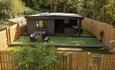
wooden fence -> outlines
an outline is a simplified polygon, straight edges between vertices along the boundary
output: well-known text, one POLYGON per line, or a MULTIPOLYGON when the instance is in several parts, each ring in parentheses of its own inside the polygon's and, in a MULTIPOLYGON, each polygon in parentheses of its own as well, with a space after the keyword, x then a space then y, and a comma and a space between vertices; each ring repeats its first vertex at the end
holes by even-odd
POLYGON ((97 21, 87 18, 85 18, 83 22, 83 26, 82 24, 83 28, 85 28, 86 29, 93 34, 99 39, 103 41, 106 45, 112 48, 115 48, 115 29, 112 25, 105 23, 97 21), (101 33, 103 32, 103 37, 101 37, 101 33))
POLYGON ((0 51, 0 70, 15 70, 16 69, 15 66, 16 68, 15 63, 15 59, 13 55, 13 53, 4 51, 0 51))
POLYGON ((1 31, 0 32, 0 46, 1 48, 6 47, 8 46, 8 42, 7 37, 8 39, 7 34, 7 30, 5 29, 1 31))
POLYGON ((20 34, 25 32, 26 28, 26 22, 25 18, 22 17, 20 18, 19 17, 17 21, 17 19, 10 19, 8 22, 8 26, 7 24, 6 28, 2 29, 0 32, 0 49, 7 47, 9 44, 18 38, 19 38, 20 34), (20 19, 22 20, 19 21, 19 19, 20 19), (16 22, 15 23, 15 21, 16 21, 16 22))
MULTIPOLYGON (((95 54, 87 52, 63 52, 63 54, 61 53, 63 55, 63 59, 56 64, 55 63, 55 68, 54 66, 53 70, 115 70, 115 54, 95 54)), ((0 70, 16 70, 15 56, 11 55, 14 54, 10 52, 0 51, 0 70)), ((51 68, 48 70, 52 70, 51 68)))

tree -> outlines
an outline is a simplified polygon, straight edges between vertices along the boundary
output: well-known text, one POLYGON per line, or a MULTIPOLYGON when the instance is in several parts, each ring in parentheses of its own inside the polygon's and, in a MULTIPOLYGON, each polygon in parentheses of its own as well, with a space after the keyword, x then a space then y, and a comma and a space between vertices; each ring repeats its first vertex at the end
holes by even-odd
POLYGON ((4 17, 4 19, 11 18, 18 16, 22 13, 24 12, 24 3, 20 0, 0 0, 0 11, 1 9, 0 14, 2 16, 2 20, 4 17))
POLYGON ((113 25, 115 25, 115 1, 113 0, 108 0, 105 6, 106 11, 105 9, 106 13, 105 15, 106 19, 106 22, 108 22, 112 24, 113 25))
POLYGON ((105 22, 111 23, 111 24, 115 23, 115 1, 113 0, 21 0, 23 1, 19 0, 0 0, 0 15, 3 19, 7 18, 11 18, 17 16, 15 15, 19 15, 19 14, 24 12, 24 6, 23 2, 24 2, 27 8, 25 8, 25 12, 24 14, 28 13, 31 14, 38 12, 71 12, 75 13, 80 14, 86 17, 93 18, 93 19, 105 22))

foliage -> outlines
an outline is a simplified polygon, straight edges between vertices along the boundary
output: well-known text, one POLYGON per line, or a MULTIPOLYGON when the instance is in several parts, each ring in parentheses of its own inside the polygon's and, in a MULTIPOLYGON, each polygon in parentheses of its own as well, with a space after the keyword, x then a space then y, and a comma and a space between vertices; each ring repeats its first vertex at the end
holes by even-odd
POLYGON ((115 0, 108 0, 106 6, 105 5, 106 11, 106 15, 104 16, 108 16, 106 18, 107 22, 109 22, 115 26, 115 0))
POLYGON ((93 18, 93 19, 105 22, 110 23, 114 25, 115 25, 114 22, 115 24, 115 1, 113 0, 0 0, 0 18, 4 19, 9 18, 15 17, 15 16, 19 15, 19 14, 24 12, 25 15, 28 15, 37 13, 42 12, 71 12, 75 13, 80 14, 86 17, 93 18), (25 7, 24 5, 25 2, 25 7))
POLYGON ((83 10, 81 11, 81 15, 82 14, 87 17, 92 18, 96 20, 102 21, 105 22, 112 23, 112 25, 115 21, 115 15, 114 17, 115 13, 115 8, 114 10, 115 6, 115 1, 113 0, 85 0, 83 4, 83 10))
POLYGON ((54 12, 74 12, 72 11, 76 12, 76 9, 78 9, 77 5, 78 7, 77 3, 78 5, 78 1, 74 0, 30 0, 26 1, 28 0, 23 0, 25 3, 25 5, 35 10, 37 10, 41 12, 47 12, 45 11, 54 12), (31 1, 31 5, 30 3, 31 1))
POLYGON ((24 11, 24 15, 29 15, 34 14, 38 14, 39 12, 28 7, 25 7, 24 11))
POLYGON ((0 11, 1 9, 0 14, 0 18, 6 20, 8 18, 12 18, 18 16, 19 14, 24 12, 24 3, 20 0, 0 0, 0 11))
POLYGON ((0 30, 4 29, 6 26, 6 22, 2 19, 0 19, 0 30), (4 24, 3 25, 3 23, 4 23, 4 24))
POLYGON ((22 1, 26 3, 24 4, 28 7, 33 8, 31 9, 36 10, 42 12, 48 11, 48 5, 47 4, 48 0, 24 0, 22 1))
POLYGON ((18 52, 19 55, 16 54, 17 58, 18 56, 17 60, 18 66, 18 70, 48 70, 49 67, 52 67, 53 69, 54 62, 55 64, 58 60, 58 57, 56 53, 56 49, 51 47, 47 48, 49 47, 43 47, 45 46, 40 47, 40 46, 36 48, 28 47, 23 48, 19 51, 18 52))
POLYGON ((115 21, 115 1, 113 0, 30 0, 26 1, 28 0, 22 0, 25 2, 26 6, 27 6, 35 10, 42 12, 71 12, 75 13, 80 14, 86 17, 93 18, 93 19, 105 22, 110 23, 114 25, 115 21))

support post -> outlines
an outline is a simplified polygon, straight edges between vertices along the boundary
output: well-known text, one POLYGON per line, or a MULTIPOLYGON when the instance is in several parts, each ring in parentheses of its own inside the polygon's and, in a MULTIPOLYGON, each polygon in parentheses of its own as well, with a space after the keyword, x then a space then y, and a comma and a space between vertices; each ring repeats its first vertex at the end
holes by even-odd
POLYGON ((79 19, 79 24, 78 22, 79 26, 79 30, 78 33, 79 31, 78 36, 82 35, 81 34, 81 29, 82 19, 79 19))

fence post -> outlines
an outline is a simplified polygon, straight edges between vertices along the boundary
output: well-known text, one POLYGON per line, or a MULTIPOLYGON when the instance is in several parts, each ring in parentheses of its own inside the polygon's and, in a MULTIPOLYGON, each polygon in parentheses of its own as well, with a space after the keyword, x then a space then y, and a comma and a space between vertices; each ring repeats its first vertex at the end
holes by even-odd
POLYGON ((7 47, 9 45, 10 41, 9 40, 9 36, 8 27, 6 27, 6 31, 7 43, 7 47))
POLYGON ((10 30, 10 26, 8 24, 7 28, 7 32, 8 40, 9 46, 11 43, 11 35, 10 30))
POLYGON ((17 29, 18 27, 18 39, 21 33, 20 32, 20 26, 18 22, 17 27, 18 25, 17 29))

